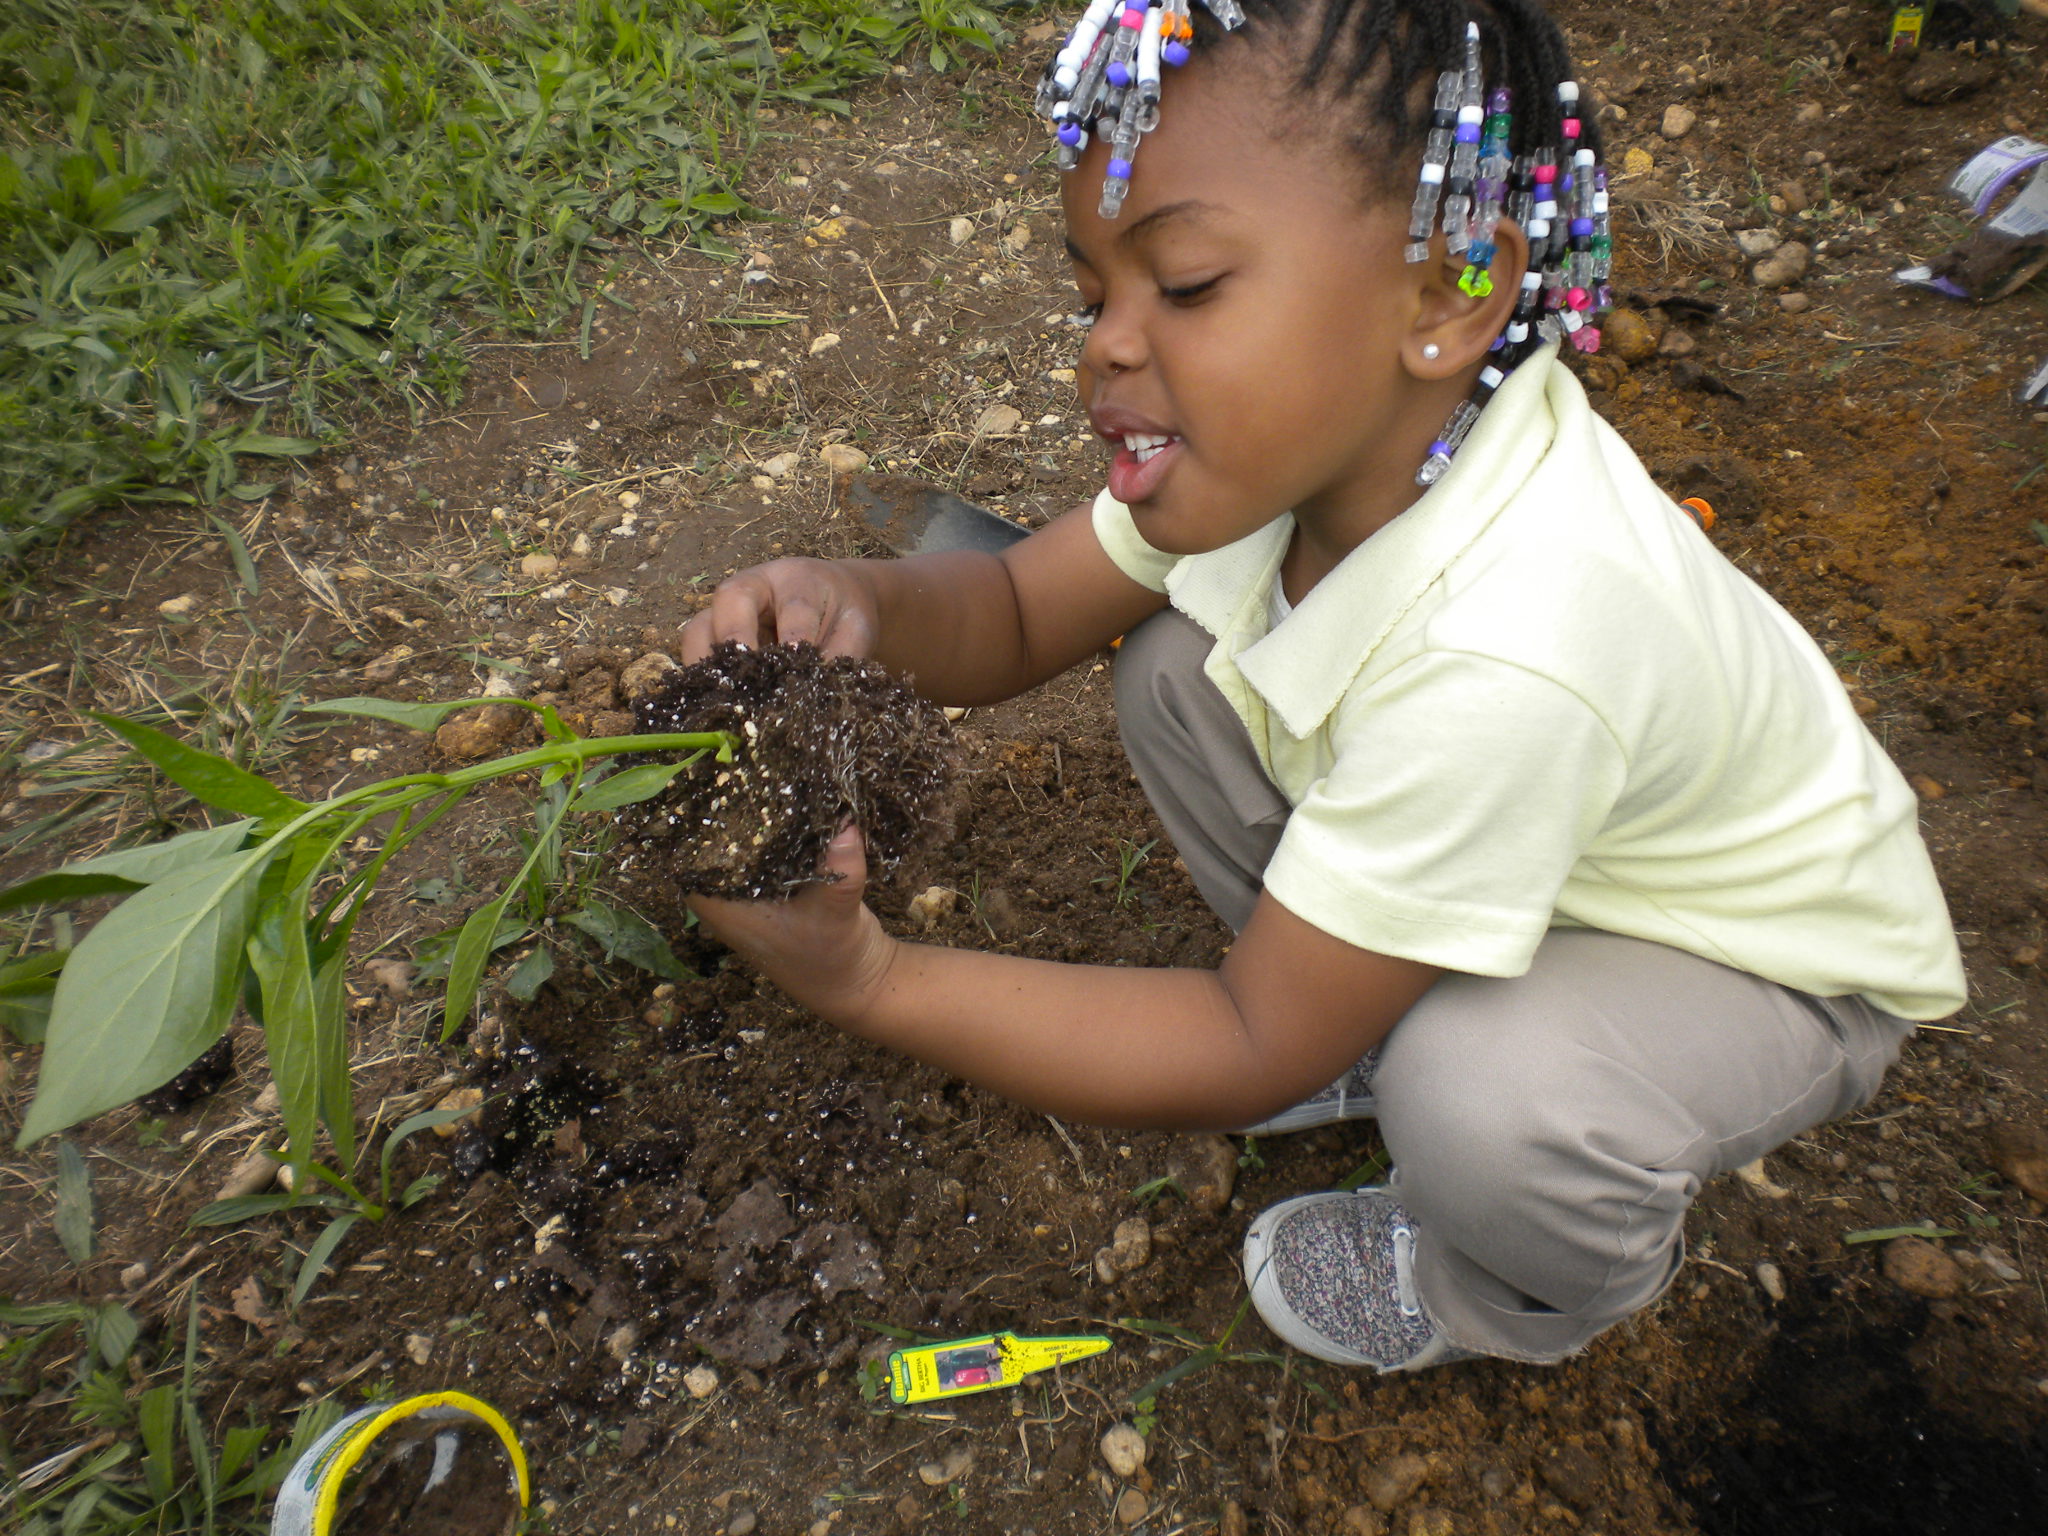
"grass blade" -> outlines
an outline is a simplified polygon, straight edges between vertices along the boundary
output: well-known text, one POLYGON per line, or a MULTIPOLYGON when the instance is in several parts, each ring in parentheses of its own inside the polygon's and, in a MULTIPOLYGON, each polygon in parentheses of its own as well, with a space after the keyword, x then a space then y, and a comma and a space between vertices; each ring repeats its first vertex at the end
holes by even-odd
POLYGON ((337 1216, 322 1232, 309 1248, 299 1268, 291 1294, 291 1305, 295 1309, 301 1304, 327 1266, 334 1251, 352 1228, 362 1217, 363 1213, 351 1211, 337 1216))
POLYGON ((207 513, 208 520, 214 525, 226 545, 242 586, 247 594, 253 597, 261 594, 261 584, 248 548, 238 531, 230 524, 215 514, 207 513))
POLYGON ((74 1265, 84 1266, 93 1256, 95 1235, 90 1175, 82 1157, 73 1143, 67 1139, 60 1139, 57 1149, 58 1164, 54 1226, 62 1247, 74 1265))

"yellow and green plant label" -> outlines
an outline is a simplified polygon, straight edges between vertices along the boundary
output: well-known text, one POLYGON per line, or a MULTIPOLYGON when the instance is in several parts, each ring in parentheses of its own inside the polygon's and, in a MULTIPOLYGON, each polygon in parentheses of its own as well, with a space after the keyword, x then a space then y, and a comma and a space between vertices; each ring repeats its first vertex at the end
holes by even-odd
POLYGON ((1107 1351, 1112 1341, 1104 1336, 1077 1336, 1025 1338, 1010 1332, 915 1347, 891 1353, 889 1365, 892 1400, 899 1404, 913 1404, 1013 1386, 1034 1373, 1107 1351))

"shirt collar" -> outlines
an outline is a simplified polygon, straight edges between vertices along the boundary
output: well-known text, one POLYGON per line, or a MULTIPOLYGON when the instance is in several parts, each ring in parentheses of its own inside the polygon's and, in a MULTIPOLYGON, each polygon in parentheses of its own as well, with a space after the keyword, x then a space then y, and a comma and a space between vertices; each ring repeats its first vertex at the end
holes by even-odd
POLYGON ((1480 537, 1547 452, 1557 431, 1557 414, 1577 388, 1552 346, 1527 359, 1496 392, 1444 477, 1419 500, 1360 545, 1310 591, 1284 624, 1266 633, 1267 594, 1292 535, 1293 517, 1283 516, 1233 545, 1179 562, 1168 577, 1173 604, 1222 640, 1244 678, 1293 737, 1306 738, 1328 720, 1368 657, 1451 563, 1480 537), (1238 635, 1261 635, 1239 651, 1238 635))

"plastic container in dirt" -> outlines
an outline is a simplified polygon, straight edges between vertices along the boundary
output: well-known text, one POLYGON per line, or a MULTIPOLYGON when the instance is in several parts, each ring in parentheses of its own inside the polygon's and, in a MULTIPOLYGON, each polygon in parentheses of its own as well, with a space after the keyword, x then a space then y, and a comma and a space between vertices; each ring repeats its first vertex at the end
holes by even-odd
POLYGON ((515 1536, 530 1502, 530 1480, 525 1456, 509 1423, 491 1405, 452 1390, 358 1410, 336 1423, 307 1450, 290 1472, 277 1497, 270 1536, 515 1536))

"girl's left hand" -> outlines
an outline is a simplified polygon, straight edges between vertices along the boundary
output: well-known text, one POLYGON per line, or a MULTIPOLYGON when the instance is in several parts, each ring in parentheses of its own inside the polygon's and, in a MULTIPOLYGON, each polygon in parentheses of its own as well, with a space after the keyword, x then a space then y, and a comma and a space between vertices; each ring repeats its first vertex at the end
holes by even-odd
POLYGON ((863 902, 866 867, 863 835, 850 824, 831 839, 822 862, 823 871, 840 876, 837 881, 809 886, 787 900, 735 900, 693 897, 687 902, 708 934, 731 948, 799 1004, 832 1023, 853 1025, 879 991, 897 946, 863 902))

